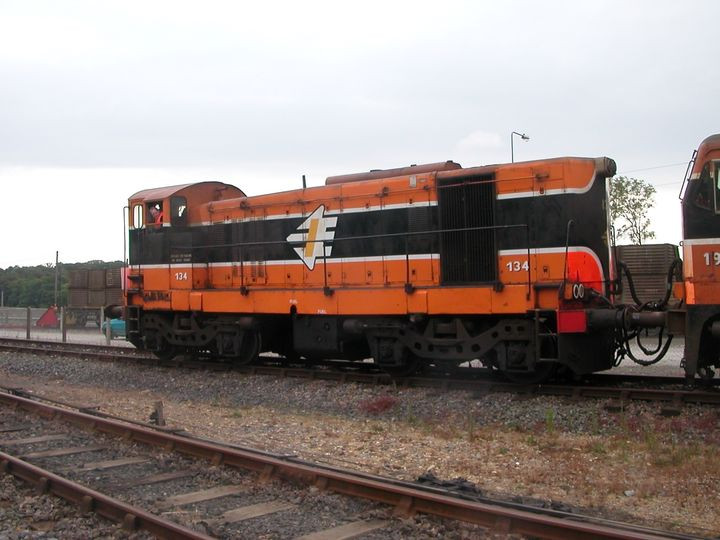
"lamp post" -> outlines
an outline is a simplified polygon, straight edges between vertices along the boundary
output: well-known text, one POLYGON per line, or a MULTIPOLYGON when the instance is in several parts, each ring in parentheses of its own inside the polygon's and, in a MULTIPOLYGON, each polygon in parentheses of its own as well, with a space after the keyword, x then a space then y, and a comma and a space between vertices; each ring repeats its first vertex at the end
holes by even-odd
POLYGON ((522 140, 526 141, 530 140, 530 137, 523 133, 515 132, 517 131, 512 131, 511 134, 511 162, 515 163, 514 162, 514 144, 513 146, 514 141, 513 137, 516 135, 520 137, 522 140))

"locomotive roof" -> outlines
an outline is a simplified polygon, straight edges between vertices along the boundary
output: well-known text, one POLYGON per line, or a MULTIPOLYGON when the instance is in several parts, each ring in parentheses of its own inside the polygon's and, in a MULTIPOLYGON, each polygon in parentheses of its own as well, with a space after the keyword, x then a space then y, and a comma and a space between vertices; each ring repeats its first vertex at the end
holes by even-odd
POLYGON ((403 167, 391 169, 378 169, 367 172, 338 175, 327 177, 326 181, 326 185, 332 185, 366 180, 379 179, 431 172, 447 170, 462 169, 461 165, 450 160, 448 161, 403 167))
POLYGON ((189 183, 185 184, 155 188, 153 188, 140 191, 130 196, 130 199, 162 199, 174 194, 178 191, 194 184, 189 183))
POLYGON ((464 168, 459 164, 451 160, 443 162, 380 170, 374 170, 367 172, 341 175, 327 177, 325 185, 334 185, 360 181, 379 180, 430 172, 436 172, 438 178, 445 178, 465 176, 469 174, 490 174, 502 167, 532 166, 542 164, 557 163, 570 160, 595 161, 598 172, 613 176, 616 171, 616 166, 614 161, 606 157, 593 158, 565 156, 560 157, 509 163, 498 163, 475 166, 464 168))
POLYGON ((698 175, 705 163, 709 159, 717 159, 720 155, 720 134, 716 134, 709 136, 702 141, 697 150, 697 155, 693 166, 692 173, 694 175, 698 175))
POLYGON ((202 182, 190 183, 143 190, 136 193, 130 196, 130 200, 158 200, 167 198, 174 195, 183 194, 187 194, 200 188, 210 188, 214 187, 218 189, 227 190, 230 197, 244 197, 245 195, 240 189, 232 185, 217 181, 206 181, 202 182))

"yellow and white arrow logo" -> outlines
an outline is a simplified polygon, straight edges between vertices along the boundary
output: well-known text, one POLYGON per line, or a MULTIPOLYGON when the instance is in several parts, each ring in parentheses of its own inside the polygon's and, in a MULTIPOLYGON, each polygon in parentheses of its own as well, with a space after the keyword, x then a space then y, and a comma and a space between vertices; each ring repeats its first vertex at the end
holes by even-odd
POLYGON ((323 246, 325 250, 325 257, 330 257, 332 250, 332 243, 328 243, 324 244, 323 241, 333 241, 335 233, 334 229, 337 223, 337 217, 324 217, 324 205, 320 205, 297 229, 297 232, 291 234, 285 239, 292 244, 304 243, 299 247, 292 247, 310 271, 314 269, 316 258, 323 258, 323 246))

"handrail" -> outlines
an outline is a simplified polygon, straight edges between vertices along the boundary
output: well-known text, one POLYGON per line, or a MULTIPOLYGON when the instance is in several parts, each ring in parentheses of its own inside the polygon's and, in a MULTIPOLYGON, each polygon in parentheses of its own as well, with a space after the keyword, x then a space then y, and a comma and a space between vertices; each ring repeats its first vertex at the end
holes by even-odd
POLYGON ((685 187, 688 181, 691 174, 692 168, 694 164, 697 157, 697 150, 698 149, 694 150, 691 158, 688 163, 681 187, 678 197, 681 201, 683 199, 685 187))
POLYGON ((532 286, 530 262, 531 261, 530 230, 528 224, 513 224, 509 225, 499 225, 432 230, 428 231, 413 231, 373 235, 364 235, 341 238, 325 239, 311 239, 291 241, 283 240, 244 242, 190 246, 170 246, 170 252, 202 250, 225 248, 239 248, 238 257, 240 265, 241 291, 246 294, 247 288, 244 282, 244 259, 242 247, 262 247, 289 244, 295 246, 310 243, 321 243, 324 279, 324 290, 326 295, 332 295, 332 289, 328 286, 326 245, 341 242, 395 238, 403 238, 405 243, 406 282, 405 287, 408 294, 414 291, 410 278, 410 262, 409 243, 410 237, 421 237, 434 236, 449 233, 513 229, 524 228, 526 233, 528 267, 527 272, 527 289, 526 299, 530 298, 532 291, 532 286))
POLYGON ((528 224, 514 224, 510 225, 500 225, 476 227, 445 229, 439 229, 428 231, 421 231, 372 235, 366 235, 320 240, 313 240, 309 239, 305 240, 289 241, 285 240, 263 241, 230 243, 190 246, 171 246, 170 250, 186 250, 209 249, 240 247, 282 245, 286 244, 297 245, 305 244, 309 242, 316 243, 325 242, 329 243, 359 240, 368 240, 384 238, 395 238, 411 236, 423 236, 457 232, 468 232, 484 230, 499 230, 517 228, 529 228, 528 224))

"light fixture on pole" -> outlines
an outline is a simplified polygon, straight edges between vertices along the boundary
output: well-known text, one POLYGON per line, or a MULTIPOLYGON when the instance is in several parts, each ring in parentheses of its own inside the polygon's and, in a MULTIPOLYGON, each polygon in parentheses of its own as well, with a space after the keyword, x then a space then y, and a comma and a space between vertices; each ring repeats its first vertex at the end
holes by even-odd
POLYGON ((513 137, 516 135, 520 137, 521 137, 522 140, 526 141, 530 140, 530 137, 523 133, 519 133, 519 132, 514 131, 512 132, 511 133, 511 162, 515 163, 514 162, 514 147, 513 143, 514 141, 513 137))

